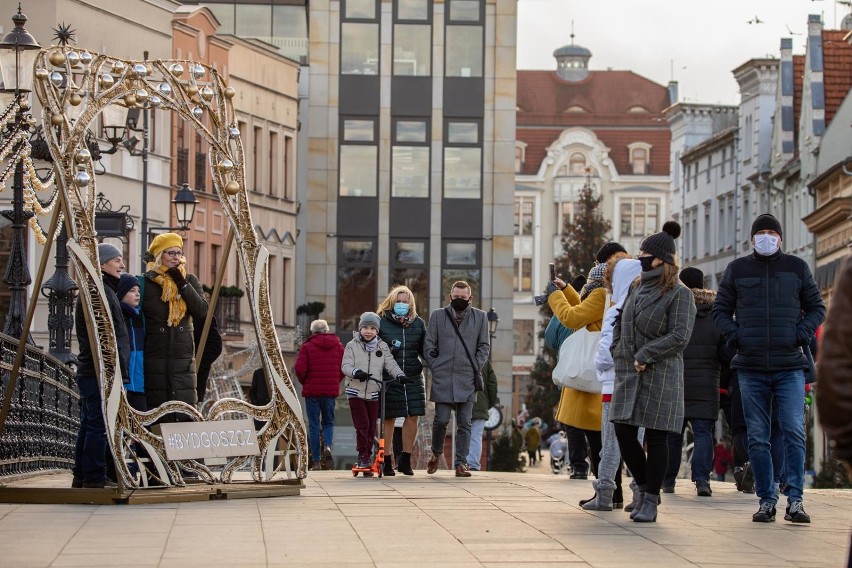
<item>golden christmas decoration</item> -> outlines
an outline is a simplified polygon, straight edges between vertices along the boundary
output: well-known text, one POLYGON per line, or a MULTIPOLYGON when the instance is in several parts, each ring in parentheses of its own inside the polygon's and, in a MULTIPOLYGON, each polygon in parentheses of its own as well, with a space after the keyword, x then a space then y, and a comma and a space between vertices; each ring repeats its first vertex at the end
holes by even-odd
POLYGON ((225 193, 230 196, 233 196, 239 193, 240 189, 240 185, 238 182, 231 180, 225 184, 224 189, 223 187, 225 193))

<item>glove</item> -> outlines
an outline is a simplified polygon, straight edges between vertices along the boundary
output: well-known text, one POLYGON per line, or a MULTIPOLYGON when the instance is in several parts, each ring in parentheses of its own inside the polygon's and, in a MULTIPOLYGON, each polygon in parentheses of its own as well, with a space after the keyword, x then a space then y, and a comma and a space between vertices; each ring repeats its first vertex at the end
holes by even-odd
POLYGON ((181 290, 188 284, 186 279, 177 267, 172 267, 167 270, 166 273, 176 284, 179 290, 181 290))
POLYGON ((354 371, 353 376, 355 379, 363 382, 367 380, 370 376, 369 374, 364 371, 359 369, 359 370, 354 371))
POLYGON ((429 353, 429 357, 433 358, 433 359, 438 357, 439 356, 439 352, 438 349, 431 349, 429 353))
POLYGON ((551 281, 550 283, 549 281, 545 290, 545 295, 549 296, 551 294, 559 290, 558 286, 555 283, 551 281))
POLYGON ((399 382, 397 383, 404 384, 406 381, 406 376, 405 374, 401 374, 397 376, 396 379, 399 382))

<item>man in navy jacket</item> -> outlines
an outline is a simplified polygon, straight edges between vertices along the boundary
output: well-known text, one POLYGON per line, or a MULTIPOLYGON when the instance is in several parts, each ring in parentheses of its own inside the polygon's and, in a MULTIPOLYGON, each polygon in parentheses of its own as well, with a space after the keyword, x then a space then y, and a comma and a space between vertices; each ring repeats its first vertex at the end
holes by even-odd
POLYGON ((749 435, 749 457, 754 475, 756 492, 760 500, 760 508, 753 516, 754 522, 771 522, 775 520, 776 499, 770 447, 770 419, 772 404, 778 405, 779 424, 785 439, 785 494, 788 499, 785 520, 797 523, 810 523, 810 518, 802 507, 805 449, 804 416, 804 369, 809 365, 801 348, 807 345, 824 318, 825 310, 818 288, 806 261, 781 251, 782 228, 778 220, 769 213, 755 218, 751 231, 754 254, 731 261, 720 284, 713 310, 714 321, 730 346, 738 351, 730 366, 737 369, 744 413, 749 435))

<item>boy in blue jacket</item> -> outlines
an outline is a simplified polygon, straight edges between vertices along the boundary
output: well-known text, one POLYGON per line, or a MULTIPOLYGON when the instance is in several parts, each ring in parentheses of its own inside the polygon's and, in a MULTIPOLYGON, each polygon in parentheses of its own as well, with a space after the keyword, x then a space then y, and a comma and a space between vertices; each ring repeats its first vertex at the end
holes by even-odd
POLYGON ((145 336, 143 315, 139 306, 141 298, 139 281, 135 276, 126 273, 121 275, 117 288, 117 292, 129 337, 130 346, 129 369, 129 382, 124 385, 129 404, 138 411, 144 412, 148 410, 144 386, 144 361, 143 357, 145 336))

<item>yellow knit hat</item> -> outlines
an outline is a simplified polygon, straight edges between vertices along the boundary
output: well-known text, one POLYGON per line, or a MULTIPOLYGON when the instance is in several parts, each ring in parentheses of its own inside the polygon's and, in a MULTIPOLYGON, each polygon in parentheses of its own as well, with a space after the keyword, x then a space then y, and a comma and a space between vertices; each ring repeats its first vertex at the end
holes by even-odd
POLYGON ((156 236, 150 244, 148 250, 152 257, 154 262, 159 262, 159 258, 166 249, 173 247, 178 247, 183 248, 183 239, 179 234, 173 233, 163 233, 156 236))

